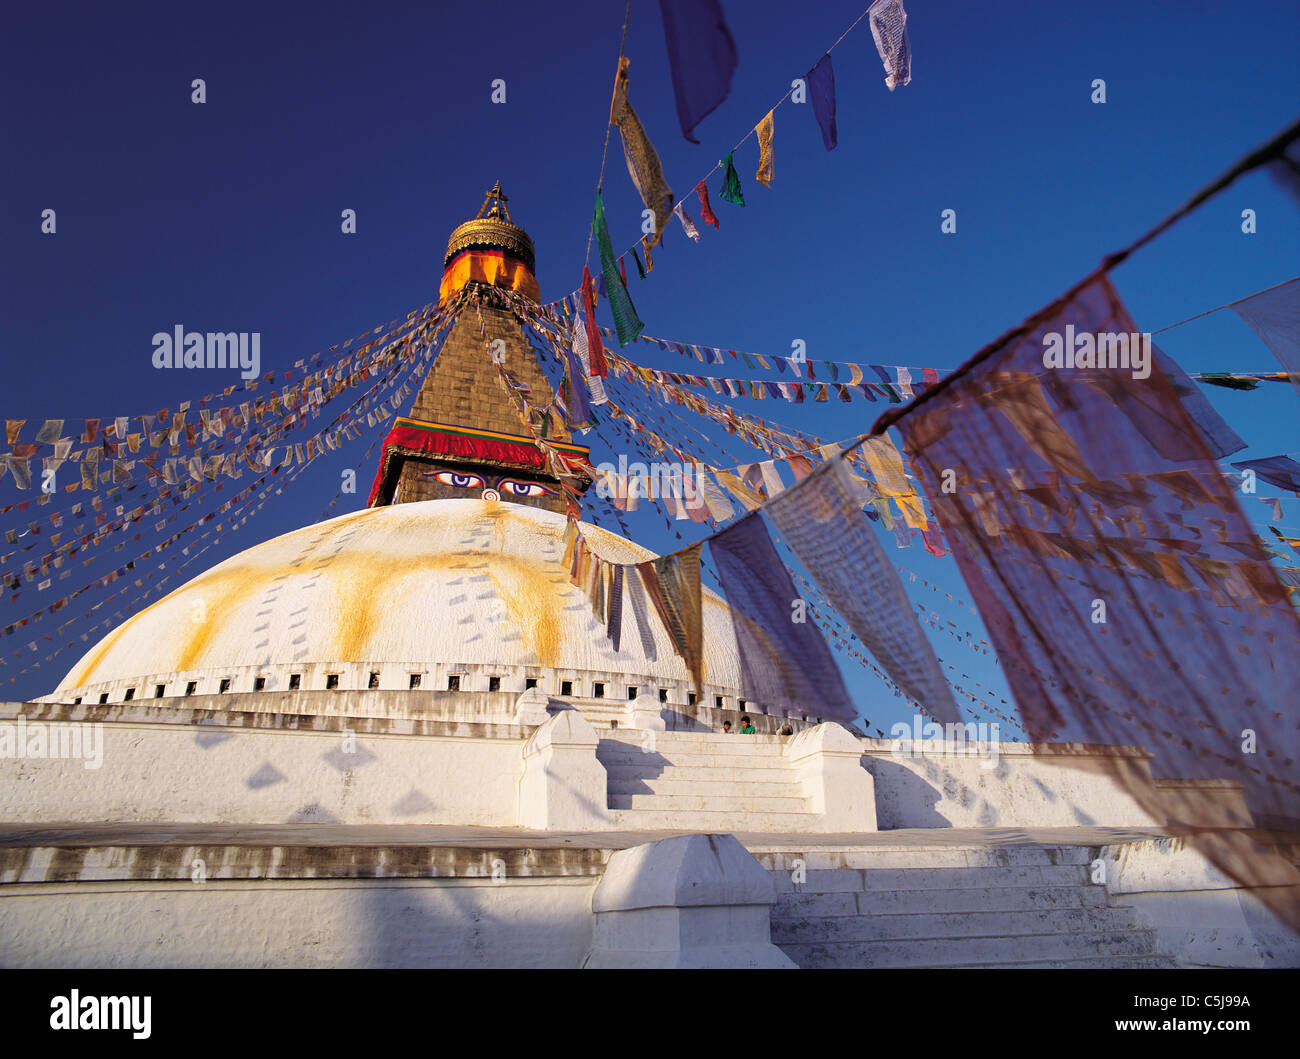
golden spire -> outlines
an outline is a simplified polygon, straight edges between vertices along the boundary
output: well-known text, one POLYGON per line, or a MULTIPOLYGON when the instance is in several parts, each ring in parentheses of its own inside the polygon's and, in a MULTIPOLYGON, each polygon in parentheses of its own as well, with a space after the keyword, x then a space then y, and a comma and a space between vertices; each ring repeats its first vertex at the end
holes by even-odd
POLYGON ((451 234, 445 259, 445 265, 463 251, 471 249, 501 250, 522 261, 531 273, 535 268, 534 249, 532 241, 525 231, 513 223, 506 205, 508 200, 498 180, 487 194, 475 218, 458 226, 451 234))

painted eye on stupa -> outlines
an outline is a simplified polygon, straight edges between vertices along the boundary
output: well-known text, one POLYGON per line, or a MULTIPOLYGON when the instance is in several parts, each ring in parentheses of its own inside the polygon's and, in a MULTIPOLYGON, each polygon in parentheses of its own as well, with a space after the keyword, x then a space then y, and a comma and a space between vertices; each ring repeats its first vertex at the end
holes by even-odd
POLYGON ((478 488, 484 485, 484 480, 481 476, 474 474, 463 474, 447 471, 438 471, 434 476, 438 482, 458 488, 478 488))
POLYGON ((501 479, 498 484, 502 493, 518 497, 536 497, 553 494, 553 490, 536 483, 506 479, 501 479))

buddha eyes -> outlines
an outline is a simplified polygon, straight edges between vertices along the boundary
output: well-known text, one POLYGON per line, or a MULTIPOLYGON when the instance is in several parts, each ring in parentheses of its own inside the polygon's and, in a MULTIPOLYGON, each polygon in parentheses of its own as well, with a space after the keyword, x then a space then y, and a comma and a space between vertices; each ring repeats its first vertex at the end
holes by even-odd
MULTIPOLYGON (((487 490, 484 495, 497 492, 512 497, 538 497, 552 494, 554 490, 536 483, 505 478, 497 480, 497 490, 487 490)), ((472 473, 461 473, 443 470, 434 472, 424 471, 424 477, 431 477, 443 484, 462 489, 483 489, 488 483, 483 476, 472 473)), ((491 499, 497 498, 494 494, 491 499)))
POLYGON ((537 497, 552 494, 552 490, 535 483, 505 479, 499 481, 500 490, 506 494, 521 497, 537 497))
POLYGON ((463 474, 447 471, 441 471, 434 475, 435 479, 444 484, 459 488, 477 488, 485 485, 484 480, 481 476, 474 474, 463 474))

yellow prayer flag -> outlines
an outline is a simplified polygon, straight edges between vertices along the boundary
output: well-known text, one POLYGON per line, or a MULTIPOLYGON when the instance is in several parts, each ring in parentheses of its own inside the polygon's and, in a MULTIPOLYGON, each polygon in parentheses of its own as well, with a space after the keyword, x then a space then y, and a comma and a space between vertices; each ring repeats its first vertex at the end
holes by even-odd
POLYGON ((760 158, 759 165, 756 175, 756 180, 769 188, 773 180, 774 159, 773 154, 774 112, 770 111, 755 128, 760 148, 760 158))

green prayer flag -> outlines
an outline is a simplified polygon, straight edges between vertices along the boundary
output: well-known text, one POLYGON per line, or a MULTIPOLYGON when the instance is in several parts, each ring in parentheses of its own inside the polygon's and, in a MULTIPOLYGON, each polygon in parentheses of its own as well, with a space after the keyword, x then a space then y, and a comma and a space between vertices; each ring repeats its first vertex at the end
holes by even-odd
POLYGON ((1202 382, 1231 389, 1244 390, 1254 390, 1258 385, 1258 381, 1253 379, 1241 378, 1225 373, 1207 373, 1196 377, 1202 382))
POLYGON ((593 224, 598 243, 608 301, 615 323, 620 347, 634 340, 642 332, 644 325, 638 317, 620 273, 611 243, 602 199, 598 191, 593 224))
POLYGON ((723 183, 718 193, 723 199, 741 207, 745 205, 738 174, 733 163, 733 153, 728 154, 724 162, 725 169, 723 183))

